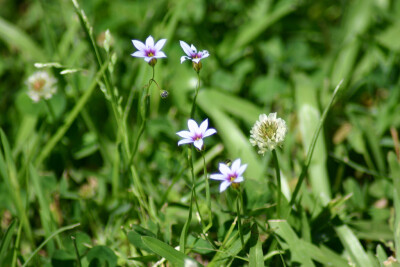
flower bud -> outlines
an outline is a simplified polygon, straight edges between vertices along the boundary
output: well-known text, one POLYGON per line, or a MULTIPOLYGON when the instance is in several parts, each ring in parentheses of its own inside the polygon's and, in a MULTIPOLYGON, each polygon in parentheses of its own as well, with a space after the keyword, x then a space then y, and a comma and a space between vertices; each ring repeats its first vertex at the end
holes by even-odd
POLYGON ((197 63, 193 61, 192 64, 194 70, 198 73, 199 73, 202 67, 202 63, 200 61, 197 63))
POLYGON ((166 90, 162 90, 162 92, 160 94, 161 98, 165 99, 169 96, 169 92, 166 90))
POLYGON ((157 61, 157 59, 156 58, 152 58, 148 63, 150 66, 154 67, 156 65, 157 61))

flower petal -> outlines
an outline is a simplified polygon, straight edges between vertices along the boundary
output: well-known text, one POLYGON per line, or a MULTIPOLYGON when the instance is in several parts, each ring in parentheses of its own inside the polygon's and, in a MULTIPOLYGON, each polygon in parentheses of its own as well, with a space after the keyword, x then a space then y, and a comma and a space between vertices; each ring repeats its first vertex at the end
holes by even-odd
POLYGON ((196 47, 192 44, 191 43, 191 47, 190 47, 192 51, 192 53, 197 53, 197 51, 196 47))
POLYGON ((165 42, 168 40, 164 39, 160 39, 155 45, 155 47, 154 47, 156 51, 160 51, 165 44, 165 42))
POLYGON ((211 128, 209 129, 207 129, 203 135, 203 138, 207 137, 216 133, 217 131, 215 129, 211 128))
POLYGON ((140 51, 137 51, 131 54, 131 56, 136 57, 146 57, 145 52, 138 50, 140 51))
POLYGON ((193 134, 191 132, 184 130, 185 131, 180 131, 175 134, 179 135, 180 137, 187 138, 192 138, 193 134))
POLYGON ((203 139, 200 139, 196 140, 193 142, 194 146, 200 150, 202 150, 203 144, 203 139))
POLYGON ((246 169, 247 168, 247 164, 245 164, 241 166, 240 167, 237 171, 238 172, 236 172, 238 176, 242 176, 242 175, 246 169))
POLYGON ((237 173, 238 169, 239 169, 241 164, 241 160, 239 159, 237 159, 232 163, 231 168, 232 172, 237 173))
POLYGON ((193 119, 189 119, 188 122, 188 128, 190 132, 194 134, 198 132, 199 128, 197 123, 193 119))
POLYGON ((235 183, 239 183, 244 181, 244 178, 241 176, 237 177, 233 182, 235 183))
POLYGON ((200 131, 202 134, 203 135, 206 131, 208 127, 208 119, 205 120, 201 123, 199 127, 200 131))
POLYGON ((181 144, 186 144, 193 143, 193 140, 191 139, 183 139, 178 142, 178 146, 183 145, 181 144))
POLYGON ((143 59, 147 62, 151 62, 149 61, 155 57, 147 57, 147 56, 143 59))
POLYGON ((186 42, 182 41, 180 41, 180 44, 185 53, 190 57, 191 57, 192 53, 192 51, 190 47, 186 42))
POLYGON ((161 51, 156 52, 156 55, 153 57, 158 58, 163 58, 167 57, 165 53, 161 51))
POLYGON ((226 190, 231 184, 231 182, 227 181, 223 181, 220 185, 220 193, 226 190))
POLYGON ((204 50, 200 52, 202 60, 204 58, 205 58, 209 57, 209 52, 206 50, 204 50))
POLYGON ((181 65, 185 60, 191 60, 191 58, 187 56, 182 56, 180 60, 181 61, 181 65))
POLYGON ((221 164, 220 162, 219 167, 220 172, 226 176, 229 176, 231 172, 231 170, 226 164, 222 163, 221 164))
POLYGON ((142 42, 138 40, 132 40, 133 45, 140 51, 144 51, 146 48, 145 44, 142 42))
POLYGON ((226 176, 222 174, 218 173, 216 174, 211 174, 209 178, 215 180, 226 180, 226 176))
POLYGON ((146 40, 146 48, 154 48, 154 40, 152 36, 150 35, 146 40))
POLYGON ((200 63, 198 62, 202 59, 200 58, 193 58, 192 61, 196 63, 200 63))

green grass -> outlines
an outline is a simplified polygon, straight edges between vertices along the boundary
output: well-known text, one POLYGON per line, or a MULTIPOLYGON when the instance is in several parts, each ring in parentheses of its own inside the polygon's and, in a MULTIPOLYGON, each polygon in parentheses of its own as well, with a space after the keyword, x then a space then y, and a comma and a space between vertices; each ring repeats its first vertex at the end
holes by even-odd
POLYGON ((0 266, 196 266, 382 266, 398 257, 400 250, 400 149, 398 133, 400 129, 400 34, 400 2, 395 0, 311 1, 270 0, 248 1, 173 0, 145 1, 63 0, 39 1, 5 1, 0 10, 0 129, 0 266), (282 147, 261 156, 249 141, 250 131, 260 114, 273 112, 286 121, 288 132, 282 147), (231 187, 220 194, 218 181, 207 179, 207 175, 218 172, 219 163, 232 162, 238 158, 247 165, 240 195, 231 187), (176 132, 187 129, 187 121, 191 117, 199 123, 209 118, 209 126, 217 130, 217 134, 205 138, 205 150, 200 152, 186 145, 178 146, 179 137, 176 132), (34 103, 27 95, 27 79, 37 70, 47 71, 57 79, 57 92, 51 99, 34 103), (129 56, 136 51, 131 39, 144 40, 149 36, 168 39, 162 50, 168 55, 158 61, 154 70, 142 59, 129 56), (179 63, 183 52, 179 44, 180 39, 210 53, 210 57, 203 59, 199 77, 190 62, 179 63), (110 47, 103 47, 107 28, 111 34, 110 47), (168 99, 159 97, 163 89, 169 92, 168 99))

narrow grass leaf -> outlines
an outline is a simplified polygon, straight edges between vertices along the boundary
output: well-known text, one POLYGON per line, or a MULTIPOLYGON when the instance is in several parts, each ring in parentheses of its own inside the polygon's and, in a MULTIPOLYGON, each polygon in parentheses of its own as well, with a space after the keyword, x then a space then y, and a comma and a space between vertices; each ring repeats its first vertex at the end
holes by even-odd
POLYGON ((249 263, 249 267, 263 267, 264 265, 264 257, 262 247, 262 243, 260 239, 257 227, 257 224, 254 224, 252 228, 252 239, 254 238, 256 242, 253 242, 252 246, 250 248, 249 263), (253 232, 253 228, 255 228, 254 230, 253 232))
POLYGON ((147 236, 143 236, 142 239, 143 243, 155 253, 166 259, 174 266, 183 266, 185 265, 185 261, 190 261, 198 264, 198 266, 202 266, 200 264, 193 259, 189 257, 183 253, 174 249, 174 248, 159 240, 155 238, 147 236))
POLYGON ((14 232, 17 225, 17 221, 18 220, 14 219, 9 226, 1 241, 0 248, 0 262, 4 262, 4 258, 6 254, 7 249, 8 250, 11 243, 14 232))
POLYGON ((23 267, 28 266, 29 263, 36 254, 47 244, 50 240, 56 236, 61 233, 75 228, 81 225, 78 223, 76 224, 75 224, 63 227, 59 229, 54 232, 35 249, 27 259, 23 265, 21 266, 23 267))
POLYGON ((346 225, 342 225, 342 226, 335 227, 335 230, 337 234, 343 245, 349 254, 352 260, 356 265, 357 266, 361 266, 365 267, 374 266, 372 262, 370 261, 368 256, 361 244, 360 242, 350 228, 346 225))
POLYGON ((394 236, 395 246, 396 255, 400 255, 400 164, 396 156, 392 151, 388 155, 388 160, 390 168, 390 173, 393 178, 394 192, 394 201, 395 215, 393 228, 394 232, 394 236))
POLYGON ((37 44, 30 38, 30 36, 14 25, 8 22, 0 17, 0 38, 4 40, 10 46, 15 47, 23 53, 26 58, 31 59, 35 61, 42 61, 46 60, 46 56, 43 50, 41 50, 37 44))

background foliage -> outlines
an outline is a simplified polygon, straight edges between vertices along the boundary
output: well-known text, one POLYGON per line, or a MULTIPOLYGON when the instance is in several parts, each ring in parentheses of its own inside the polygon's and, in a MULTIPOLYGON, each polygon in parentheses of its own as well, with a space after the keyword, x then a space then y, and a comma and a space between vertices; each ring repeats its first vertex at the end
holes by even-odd
MULTIPOLYGON (((196 74, 189 64, 180 64, 179 59, 183 54, 178 41, 183 40, 212 55, 203 61, 196 118, 198 122, 208 118, 218 134, 206 141, 206 159, 208 172, 216 172, 219 162, 240 158, 248 165, 243 186, 245 196, 244 224, 246 245, 242 250, 235 224, 235 194, 231 191, 219 195, 217 183, 211 181, 213 224, 208 233, 218 250, 208 242, 194 212, 189 229, 186 254, 203 265, 218 266, 283 266, 324 266, 383 266, 384 262, 400 253, 399 220, 400 179, 398 132, 400 121, 399 55, 400 49, 400 1, 392 0, 315 1, 263 0, 255 1, 161 0, 157 1, 93 0, 79 3, 93 29, 93 35, 103 61, 115 53, 117 58, 112 71, 97 62, 92 45, 71 1, 0 1, 0 110, 1 114, 0 193, 1 232, 0 261, 5 266, 24 264, 30 265, 77 266, 77 252, 84 266, 98 266, 107 262, 108 266, 145 266, 164 257, 172 265, 182 265, 187 256, 175 250, 188 215, 191 183, 185 147, 178 147, 176 132, 186 128, 196 83, 196 74), (261 113, 275 112, 287 122, 289 130, 283 148, 278 150, 285 198, 284 213, 291 210, 287 217, 278 218, 275 210, 276 198, 275 174, 270 155, 260 156, 248 141, 250 129, 261 113), (148 35, 168 39, 164 50, 169 58, 159 60, 156 69, 156 80, 169 94, 168 99, 161 99, 157 87, 151 87, 150 114, 134 160, 134 171, 129 166, 129 153, 139 133, 141 93, 151 74, 151 68, 142 60, 129 56, 135 51, 130 39, 145 40, 148 35), (34 63, 58 62, 61 68, 48 68, 58 79, 58 93, 49 101, 57 116, 52 121, 43 102, 35 104, 27 97, 25 80, 36 70, 34 63), (332 96, 333 90, 343 78, 340 92, 328 114, 316 145, 306 178, 294 206, 288 204, 301 172, 317 125, 332 96), (112 52, 108 55, 103 48, 104 33, 108 28, 113 36, 112 52), (107 89, 101 77, 105 72, 112 86, 107 89), (65 69, 78 71, 61 75, 65 69), (75 250, 71 236, 75 237, 77 246, 75 250)), ((200 212, 206 214, 202 157, 197 152, 195 165, 200 212)))

